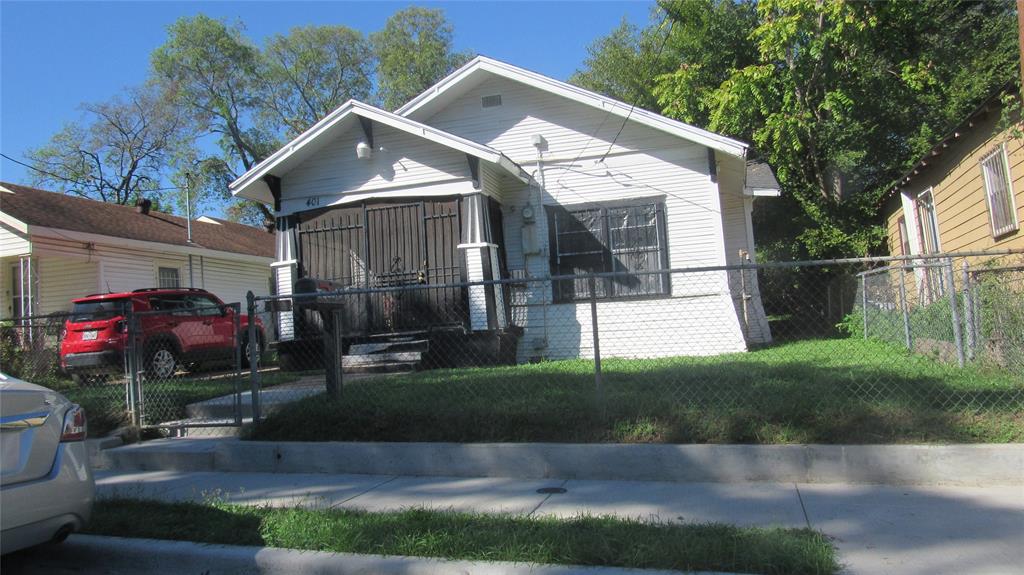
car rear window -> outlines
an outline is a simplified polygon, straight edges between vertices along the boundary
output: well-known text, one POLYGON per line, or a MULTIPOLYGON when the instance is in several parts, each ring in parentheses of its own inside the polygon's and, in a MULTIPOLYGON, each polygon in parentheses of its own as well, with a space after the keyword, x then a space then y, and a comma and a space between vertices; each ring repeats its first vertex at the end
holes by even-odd
POLYGON ((125 315, 128 299, 109 299, 75 303, 73 308, 71 321, 83 321, 102 320, 125 315))

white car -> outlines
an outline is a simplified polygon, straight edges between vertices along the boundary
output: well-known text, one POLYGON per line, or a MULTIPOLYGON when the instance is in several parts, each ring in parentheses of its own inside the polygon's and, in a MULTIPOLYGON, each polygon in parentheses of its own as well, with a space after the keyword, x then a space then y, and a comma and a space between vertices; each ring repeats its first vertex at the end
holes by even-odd
POLYGON ((0 553, 4 554, 41 543, 62 541, 69 533, 82 528, 90 516, 95 492, 94 481, 85 444, 86 422, 84 410, 57 392, 0 373, 0 529, 0 553))

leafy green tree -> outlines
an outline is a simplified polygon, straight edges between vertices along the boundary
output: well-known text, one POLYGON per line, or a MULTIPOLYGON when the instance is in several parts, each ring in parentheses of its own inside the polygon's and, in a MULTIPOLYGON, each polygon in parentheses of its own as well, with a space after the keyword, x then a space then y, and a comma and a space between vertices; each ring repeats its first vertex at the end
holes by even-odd
POLYGON ((467 53, 453 51, 452 39, 453 29, 441 10, 416 7, 411 7, 394 13, 387 21, 383 29, 370 35, 370 39, 377 61, 378 97, 383 107, 390 110, 396 109, 469 60, 471 56, 467 53))
POLYGON ((878 191, 893 180, 935 138, 1009 77, 1016 67, 1015 26, 1011 2, 866 2, 802 0, 763 0, 757 3, 754 20, 730 0, 682 0, 661 5, 685 32, 696 26, 697 46, 732 19, 742 32, 723 45, 709 44, 707 49, 733 50, 733 54, 684 55, 678 70, 657 77, 655 93, 665 113, 694 123, 704 120, 710 129, 751 141, 777 171, 786 199, 775 203, 775 208, 789 214, 785 228, 801 230, 786 248, 790 255, 819 257, 865 254, 880 242, 883 234, 875 223, 878 191), (698 15, 723 14, 723 23, 712 17, 701 19, 698 15))
POLYGON ((32 181, 37 186, 106 202, 125 204, 133 203, 143 195, 156 202, 165 190, 160 183, 167 159, 178 137, 181 124, 180 114, 151 86, 129 89, 125 94, 105 102, 82 105, 84 116, 81 121, 68 123, 43 146, 27 152, 26 156, 33 168, 32 181))
POLYGON ((368 41, 360 32, 344 26, 325 26, 294 27, 287 35, 275 35, 266 42, 262 54, 260 105, 262 118, 274 127, 283 126, 287 137, 294 137, 327 115, 349 99, 367 100, 371 93, 374 58, 368 41))

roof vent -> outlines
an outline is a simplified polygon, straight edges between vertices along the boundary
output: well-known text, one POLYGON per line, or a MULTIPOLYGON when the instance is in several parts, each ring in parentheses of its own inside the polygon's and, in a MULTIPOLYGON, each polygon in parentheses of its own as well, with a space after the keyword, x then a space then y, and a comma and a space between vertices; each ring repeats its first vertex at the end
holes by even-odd
POLYGON ((141 199, 136 202, 136 210, 139 214, 148 215, 150 211, 152 205, 152 201, 148 199, 141 199))
POLYGON ((482 96, 482 107, 484 108, 497 107, 502 105, 502 98, 500 94, 494 95, 482 96))

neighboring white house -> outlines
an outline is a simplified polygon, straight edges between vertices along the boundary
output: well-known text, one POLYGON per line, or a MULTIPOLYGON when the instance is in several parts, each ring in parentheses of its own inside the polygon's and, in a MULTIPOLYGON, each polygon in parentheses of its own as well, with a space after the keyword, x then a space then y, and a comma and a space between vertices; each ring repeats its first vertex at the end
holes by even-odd
MULTIPOLYGON (((747 166, 748 145, 489 58, 479 56, 392 114, 351 100, 230 185, 235 195, 272 204, 278 217, 277 280, 279 293, 288 293, 296 277, 312 276, 349 286, 394 285, 403 281, 436 284, 509 277, 526 278, 614 271, 632 272, 744 263, 755 254, 750 210, 755 196, 778 196, 778 187, 766 166, 747 166), (455 238, 443 240, 438 226, 452 226, 455 238)), ((635 276, 635 281, 598 282, 601 352, 608 356, 703 355, 747 350, 747 344, 771 341, 754 273, 712 271, 688 274, 635 276)), ((435 302, 439 310, 463 307, 467 318, 462 328, 470 333, 504 331, 509 324, 524 328, 518 343, 518 360, 587 356, 592 348, 586 282, 542 282, 512 295, 508 314, 501 290, 467 289, 458 299, 435 302)), ((367 326, 368 332, 387 331, 402 322, 393 318, 367 326)))
POLYGON ((263 296, 270 290, 270 267, 274 251, 273 235, 264 230, 203 216, 191 222, 193 242, 188 242, 187 220, 173 215, 107 203, 0 182, 0 320, 71 310, 71 299, 97 293, 118 292, 151 287, 195 287, 207 289, 226 302, 244 302, 247 290, 263 296))

